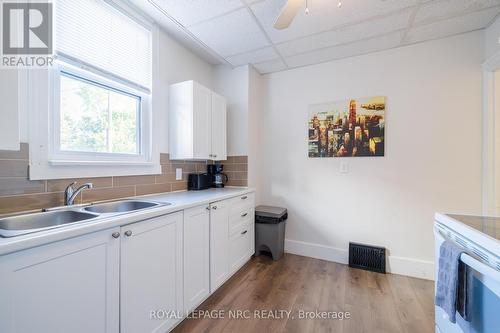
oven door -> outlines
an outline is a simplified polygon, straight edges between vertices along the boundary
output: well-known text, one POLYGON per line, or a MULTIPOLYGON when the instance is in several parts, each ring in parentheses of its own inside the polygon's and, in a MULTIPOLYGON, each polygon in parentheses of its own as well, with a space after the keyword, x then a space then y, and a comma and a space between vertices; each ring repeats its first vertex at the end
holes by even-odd
MULTIPOLYGON (((468 333, 470 332, 495 333, 499 332, 500 322, 500 272, 480 261, 464 253, 460 259, 473 270, 473 288, 472 311, 472 318, 471 322, 464 321, 461 316, 457 314, 457 323, 454 324, 449 321, 444 311, 439 307, 435 307, 436 332, 445 333, 468 333)), ((439 263, 439 248, 442 242, 444 242, 444 238, 439 231, 435 229, 436 247, 436 263, 439 263)), ((437 280, 437 266, 436 268, 436 282, 437 280)))

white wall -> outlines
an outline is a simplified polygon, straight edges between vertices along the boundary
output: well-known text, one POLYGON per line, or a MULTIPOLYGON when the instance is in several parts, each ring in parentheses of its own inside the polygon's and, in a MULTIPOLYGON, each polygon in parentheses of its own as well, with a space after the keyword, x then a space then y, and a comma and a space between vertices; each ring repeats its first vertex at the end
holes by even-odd
POLYGON ((500 40, 499 42, 500 34, 500 17, 497 18, 488 28, 484 30, 485 44, 485 59, 489 58, 496 53, 500 51, 500 40))
POLYGON ((390 268, 393 272, 431 278, 433 267, 433 216, 435 212, 481 213, 481 63, 484 55, 483 32, 475 32, 454 37, 267 75, 267 106, 260 121, 262 128, 262 145, 257 157, 263 164, 259 189, 263 203, 288 207, 289 211, 286 239, 288 251, 339 261, 346 261, 349 241, 385 246, 388 250, 390 268), (309 104, 379 95, 387 96, 385 157, 373 158, 335 158, 315 159, 307 157, 307 113, 309 104), (351 171, 347 174, 339 173, 340 161, 348 161, 351 171))
POLYGON ((168 145, 168 89, 171 84, 188 80, 195 80, 207 87, 212 89, 212 65, 203 60, 185 48, 166 33, 161 31, 159 35, 159 69, 158 82, 154 88, 154 93, 158 97, 154 103, 153 110, 157 134, 157 139, 160 146, 160 152, 165 153, 169 152, 168 145))
POLYGON ((18 107, 19 101, 17 97, 18 83, 18 71, 11 69, 2 69, 0 73, 0 101, 2 101, 1 110, 0 112, 2 117, 0 123, 0 150, 19 150, 20 136, 18 107))
MULTIPOLYGON (((249 67, 249 87, 248 138, 248 185, 255 188, 262 188, 262 175, 265 170, 262 159, 259 153, 261 151, 263 143, 263 127, 261 122, 264 116, 264 112, 267 88, 267 83, 263 76, 256 71, 253 67, 249 67)), ((260 191, 256 191, 256 203, 261 205, 262 198, 261 200, 262 195, 260 191)))
POLYGON ((227 156, 234 156, 247 155, 248 151, 248 123, 249 101, 249 66, 241 66, 233 69, 227 66, 215 66, 213 73, 213 90, 217 93, 225 97, 227 101, 227 156))

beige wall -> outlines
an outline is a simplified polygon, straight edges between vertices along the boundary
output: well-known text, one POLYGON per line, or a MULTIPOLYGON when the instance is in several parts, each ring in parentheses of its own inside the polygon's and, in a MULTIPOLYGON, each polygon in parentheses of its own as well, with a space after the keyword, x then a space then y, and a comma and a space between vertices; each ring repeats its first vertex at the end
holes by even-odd
POLYGON ((262 142, 257 158, 261 160, 263 167, 258 191, 266 204, 285 206, 289 209, 289 220, 287 226, 287 247, 314 255, 346 261, 349 241, 386 246, 389 254, 389 268, 395 272, 431 278, 433 266, 433 216, 435 212, 481 213, 481 65, 483 57, 483 32, 479 31, 454 37, 267 75, 267 105, 260 121, 262 128, 262 142), (385 158, 307 158, 307 112, 309 104, 380 95, 387 97, 385 158), (340 161, 348 163, 350 172, 346 174, 339 173, 340 161))

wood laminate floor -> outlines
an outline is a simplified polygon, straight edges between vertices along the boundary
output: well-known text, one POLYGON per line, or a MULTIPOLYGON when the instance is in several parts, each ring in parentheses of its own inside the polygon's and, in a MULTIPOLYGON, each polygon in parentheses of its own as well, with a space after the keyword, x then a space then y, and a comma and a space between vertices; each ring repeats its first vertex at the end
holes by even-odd
POLYGON ((254 258, 200 306, 197 315, 215 315, 215 310, 220 310, 221 319, 193 318, 185 319, 173 332, 224 332, 239 333, 256 332, 260 333, 275 332, 416 332, 434 332, 434 311, 433 298, 434 282, 390 274, 381 274, 350 268, 345 265, 294 255, 286 254, 282 259, 276 262, 265 256, 254 258), (315 310, 329 312, 331 317, 335 315, 331 312, 349 312, 351 318, 342 320, 334 319, 299 319, 300 314, 315 310), (273 312, 276 318, 272 319, 271 313, 260 310, 291 310, 289 318, 284 312, 273 312), (230 314, 237 315, 237 310, 241 310, 240 314, 251 318, 229 318, 230 314), (257 315, 269 315, 270 319, 257 319, 257 315))

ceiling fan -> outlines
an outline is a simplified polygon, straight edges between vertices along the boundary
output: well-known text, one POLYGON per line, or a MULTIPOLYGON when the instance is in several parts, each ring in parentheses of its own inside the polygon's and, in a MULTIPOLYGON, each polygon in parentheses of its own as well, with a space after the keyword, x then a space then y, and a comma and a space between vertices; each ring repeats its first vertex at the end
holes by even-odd
MULTIPOLYGON (((305 4, 305 13, 308 14, 309 12, 308 4, 308 0, 288 0, 282 9, 279 15, 274 24, 274 28, 280 30, 288 28, 291 23, 301 7, 305 4)), ((338 7, 340 8, 342 5, 342 0, 338 0, 338 7)))

